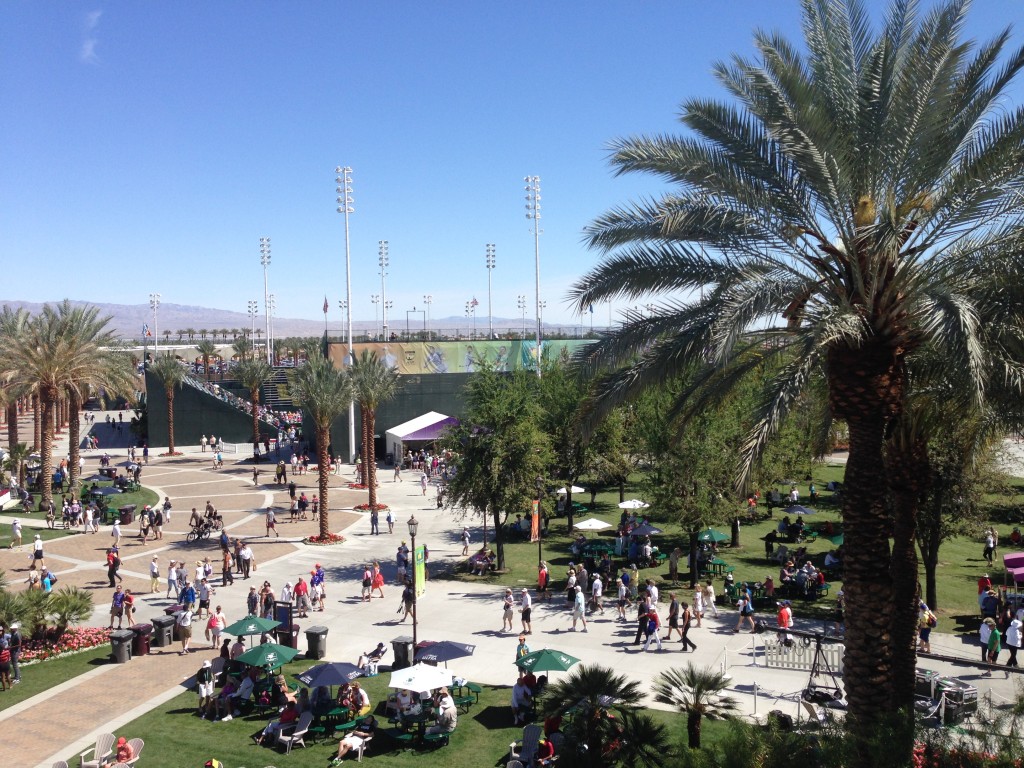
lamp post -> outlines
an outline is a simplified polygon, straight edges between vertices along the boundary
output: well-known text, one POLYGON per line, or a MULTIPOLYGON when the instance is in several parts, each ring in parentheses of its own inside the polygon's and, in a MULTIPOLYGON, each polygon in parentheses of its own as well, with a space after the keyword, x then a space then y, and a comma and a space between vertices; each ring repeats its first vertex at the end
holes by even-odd
MULTIPOLYGON (((350 365, 354 364, 355 360, 353 342, 353 330, 351 310, 352 300, 351 261, 349 225, 349 214, 354 211, 352 193, 351 178, 352 168, 347 167, 336 167, 335 171, 336 175, 338 212, 344 215, 345 235, 346 282, 346 297, 344 301, 347 312, 346 317, 347 341, 350 365)), ((354 400, 350 399, 348 418, 348 450, 350 462, 354 460, 356 448, 354 400)))
POLYGON ((486 267, 488 271, 488 339, 494 339, 493 324, 492 299, 492 273, 495 266, 495 244, 486 244, 486 267))
POLYGON ((159 337, 158 320, 158 309, 160 305, 161 297, 161 293, 151 293, 149 297, 150 301, 150 304, 153 314, 154 332, 153 330, 154 344, 154 359, 158 351, 158 341, 159 337))
POLYGON ((389 305, 386 299, 386 284, 387 268, 389 265, 389 243, 385 240, 379 240, 379 256, 378 260, 380 269, 381 279, 382 323, 383 338, 386 342, 388 334, 387 311, 389 305))
POLYGON ((466 302, 466 316, 472 318, 472 327, 471 338, 475 340, 476 330, 476 307, 477 303, 475 299, 466 302))
POLYGON ((247 304, 248 313, 251 323, 251 336, 254 341, 255 339, 255 320, 258 314, 258 301, 254 300, 249 300, 247 304))
POLYGON ((269 294, 267 307, 268 335, 268 353, 270 357, 271 366, 273 365, 275 358, 273 353, 274 339, 273 316, 276 306, 276 298, 274 294, 269 294))
POLYGON ((532 231, 534 235, 535 253, 536 331, 536 371, 538 378, 541 377, 541 325, 540 270, 539 244, 541 209, 540 176, 528 176, 524 177, 526 194, 526 217, 533 222, 532 231))
POLYGON ((373 303, 375 308, 375 322, 374 333, 376 337, 379 337, 380 329, 379 331, 378 312, 378 306, 380 302, 380 295, 374 293, 371 297, 371 303, 373 303))
POLYGON ((536 509, 538 537, 537 541, 538 545, 538 567, 540 567, 543 561, 542 551, 543 523, 541 504, 544 482, 543 477, 539 476, 535 480, 536 495, 537 503, 536 509))
POLYGON ((430 323, 430 306, 433 299, 432 295, 423 295, 423 298, 426 308, 425 311, 425 329, 427 341, 431 340, 430 323))
POLYGON ((413 608, 412 612, 413 620, 413 637, 414 655, 417 644, 418 625, 417 616, 417 594, 416 571, 416 535, 418 531, 418 522, 413 514, 408 521, 408 528, 412 545, 412 562, 413 566, 412 571, 413 608))
POLYGON ((545 308, 546 310, 547 302, 545 299, 544 301, 539 302, 539 317, 541 322, 543 322, 543 315, 545 308))
POLYGON ((522 338, 525 339, 526 331, 526 315, 527 301, 525 295, 519 295, 517 304, 522 316, 522 338))
POLYGON ((268 287, 268 269, 271 259, 271 243, 269 237, 261 237, 259 241, 260 251, 260 262, 263 267, 264 277, 266 320, 267 358, 268 363, 272 363, 271 343, 270 298, 268 287))

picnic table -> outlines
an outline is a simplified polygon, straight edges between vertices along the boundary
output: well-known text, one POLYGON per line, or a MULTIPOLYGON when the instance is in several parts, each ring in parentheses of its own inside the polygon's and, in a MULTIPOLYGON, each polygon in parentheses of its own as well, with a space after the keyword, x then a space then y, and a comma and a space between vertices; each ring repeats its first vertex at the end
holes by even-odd
POLYGON ((724 575, 728 566, 727 562, 717 557, 707 561, 705 561, 701 567, 702 573, 717 576, 724 575))

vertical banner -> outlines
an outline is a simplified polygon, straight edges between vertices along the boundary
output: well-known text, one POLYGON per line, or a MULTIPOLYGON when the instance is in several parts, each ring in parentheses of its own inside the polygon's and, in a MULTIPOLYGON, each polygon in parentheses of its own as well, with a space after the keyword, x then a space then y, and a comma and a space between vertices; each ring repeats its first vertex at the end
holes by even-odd
POLYGON ((425 558, 423 545, 417 545, 414 551, 414 576, 416 588, 415 590, 417 598, 421 597, 424 593, 425 589, 425 558))
POLYGON ((531 542, 537 542, 540 538, 540 500, 533 500, 532 503, 531 530, 531 542))

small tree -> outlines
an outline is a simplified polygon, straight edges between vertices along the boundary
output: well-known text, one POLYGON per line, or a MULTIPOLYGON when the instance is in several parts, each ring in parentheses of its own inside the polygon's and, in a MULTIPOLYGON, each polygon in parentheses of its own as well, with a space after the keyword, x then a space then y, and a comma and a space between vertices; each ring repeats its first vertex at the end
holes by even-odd
POLYGON ((202 358, 204 367, 204 376, 206 381, 210 381, 210 361, 216 354, 216 346, 213 340, 208 340, 204 338, 196 347, 202 358))
POLYGON ((349 373, 355 399, 360 405, 362 425, 362 441, 363 481, 368 489, 368 502, 371 509, 377 509, 376 490, 376 463, 375 430, 376 411, 381 404, 395 397, 400 390, 399 376, 396 369, 390 368, 373 353, 364 350, 359 358, 355 360, 349 373))
POLYGON ((61 587, 57 592, 50 595, 49 604, 49 615, 54 621, 56 636, 60 637, 71 625, 80 623, 91 618, 94 606, 92 594, 75 586, 61 587))
POLYGON ((258 443, 260 439, 259 414, 260 394, 262 386, 271 380, 273 376, 273 369, 264 359, 254 358, 245 360, 239 365, 236 371, 236 378, 242 385, 248 389, 252 406, 252 443, 258 443))
POLYGON ((737 700, 721 693, 726 688, 728 681, 723 674, 710 668, 698 668, 689 662, 685 668, 671 668, 660 673, 654 680, 653 687, 656 701, 672 705, 687 715, 688 746, 692 749, 699 749, 701 745, 701 726, 703 716, 713 719, 727 717, 737 710, 737 700))
POLYGON ((174 430, 174 404, 175 390, 181 386, 186 376, 185 370, 179 361, 169 353, 158 357, 149 369, 164 386, 166 394, 167 410, 169 452, 170 456, 175 454, 174 430))

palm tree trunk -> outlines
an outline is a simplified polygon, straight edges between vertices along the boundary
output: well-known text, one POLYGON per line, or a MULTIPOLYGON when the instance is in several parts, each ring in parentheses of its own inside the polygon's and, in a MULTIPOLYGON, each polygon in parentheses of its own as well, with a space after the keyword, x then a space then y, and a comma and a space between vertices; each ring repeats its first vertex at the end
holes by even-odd
POLYGON ((18 416, 18 409, 17 400, 6 407, 7 421, 8 447, 11 452, 19 441, 18 416))
POLYGON ((78 498, 78 492, 81 481, 79 461, 80 457, 80 407, 79 396, 77 392, 71 391, 68 397, 69 416, 68 425, 69 449, 69 473, 71 493, 74 498, 78 498))
POLYGON ((173 456, 175 452, 174 439, 174 386, 166 386, 167 400, 168 434, 168 440, 169 444, 168 449, 169 455, 173 456))
MULTIPOLYGON (((891 685, 893 670, 891 625, 894 610, 892 577, 884 564, 890 562, 891 519, 886 501, 884 446, 886 429, 900 402, 906 374, 900 359, 879 340, 858 349, 835 349, 830 352, 828 363, 830 400, 834 416, 845 420, 849 428, 850 450, 844 481, 843 522, 845 536, 844 581, 847 626, 844 661, 844 681, 849 708, 846 731, 853 742, 853 765, 873 765, 873 746, 878 747, 879 725, 888 720, 894 703, 891 685)), ((909 762, 909 751, 901 764, 909 762)))
POLYGON ((368 418, 366 406, 360 405, 361 421, 362 447, 361 451, 362 465, 362 476, 360 479, 365 487, 367 484, 367 468, 370 456, 369 452, 368 427, 368 418))
POLYGON ((258 410, 260 399, 260 391, 258 386, 250 390, 250 395, 252 406, 252 439, 254 446, 259 442, 260 436, 260 431, 258 414, 258 410))
POLYGON ((41 406, 39 394, 32 394, 33 426, 34 431, 33 438, 33 449, 40 450, 42 443, 42 439, 41 406))
MULTIPOLYGON (((492 510, 494 527, 494 541, 496 552, 496 568, 500 571, 505 570, 504 549, 504 538, 502 533, 501 516, 501 512, 494 503, 491 506, 492 510)), ((486 519, 486 513, 484 517, 486 519)))
POLYGON ((921 548, 921 553, 925 574, 925 600, 930 609, 934 612, 938 608, 937 587, 937 574, 938 554, 941 542, 941 537, 937 528, 930 533, 927 540, 921 548))
POLYGON ((374 438, 375 430, 375 411, 372 409, 367 409, 366 415, 367 433, 367 440, 366 442, 368 459, 364 468, 364 472, 369 490, 369 501, 371 511, 377 508, 376 487, 376 459, 374 438))
POLYGON ((701 745, 701 735, 702 717, 699 712, 689 711, 687 714, 687 723, 688 747, 691 749, 700 749, 701 745))
POLYGON ((329 426, 317 428, 318 481, 320 500, 320 522, 319 535, 325 539, 330 533, 328 514, 329 506, 328 499, 329 485, 330 459, 328 449, 330 438, 329 426))
POLYGON ((57 395, 55 390, 44 389, 39 397, 41 408, 41 443, 40 447, 41 459, 40 479, 41 497, 41 504, 47 505, 52 502, 53 494, 52 484, 53 466, 52 448, 53 442, 53 426, 55 415, 57 395))

